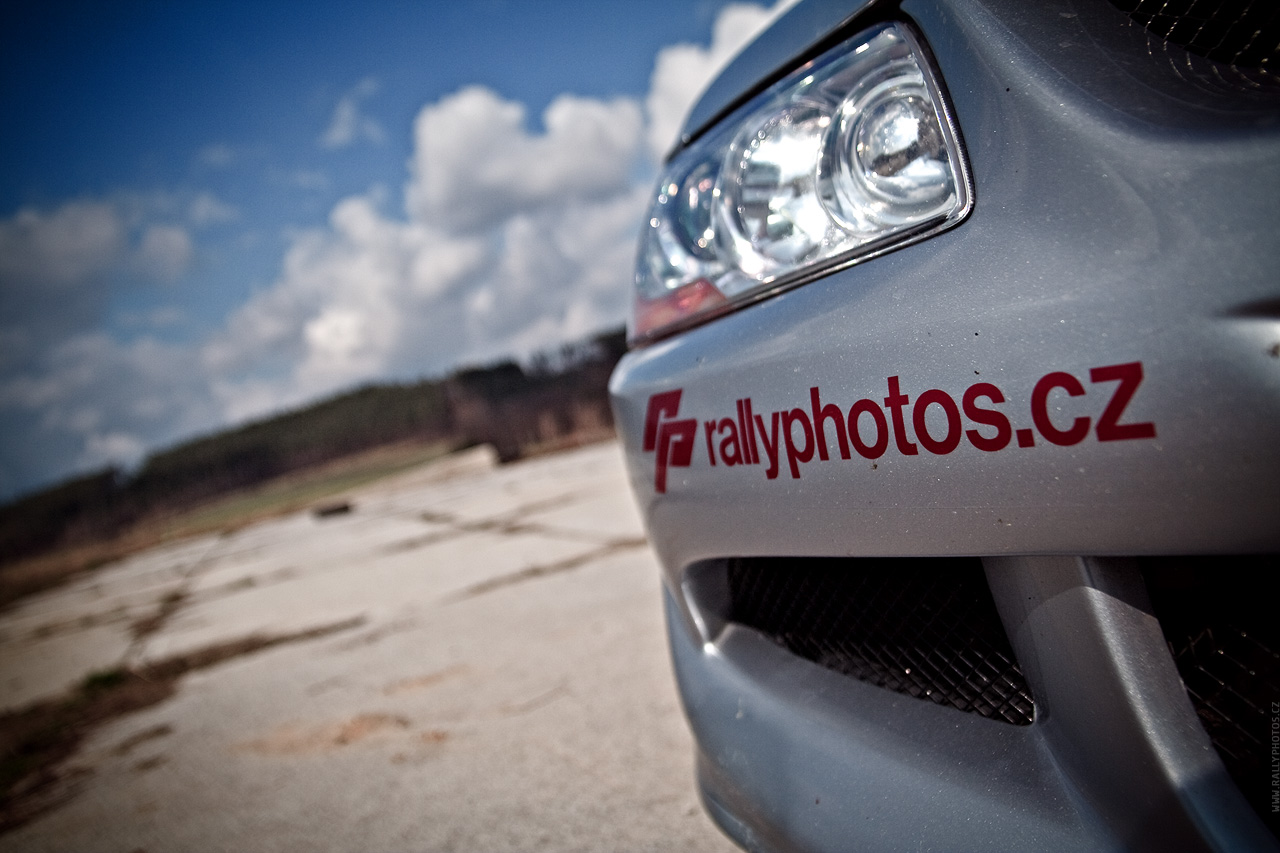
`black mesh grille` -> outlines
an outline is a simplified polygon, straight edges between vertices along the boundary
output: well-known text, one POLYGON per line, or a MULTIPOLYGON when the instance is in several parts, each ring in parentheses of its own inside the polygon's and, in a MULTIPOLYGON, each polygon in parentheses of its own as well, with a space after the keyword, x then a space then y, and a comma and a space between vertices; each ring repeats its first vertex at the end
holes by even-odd
POLYGON ((1250 558, 1147 559, 1143 568, 1155 611, 1196 712, 1233 780, 1274 833, 1280 835, 1280 816, 1271 811, 1271 721, 1280 718, 1273 710, 1273 704, 1280 701, 1280 633, 1275 616, 1280 558, 1250 558))
POLYGON ((979 559, 927 559, 833 560, 768 558, 731 560, 728 571, 731 600, 730 620, 758 629, 796 654, 834 670, 897 692, 1017 725, 1031 724, 1035 712, 1031 693, 1018 666, 993 603, 979 559))
POLYGON ((1148 45, 1151 52, 1164 54, 1181 74, 1236 89, 1276 91, 1280 84, 1280 5, 1273 0, 1111 0, 1112 4, 1126 13, 1133 22, 1145 28, 1150 35, 1148 45), (1196 66, 1169 46, 1211 61, 1214 65, 1196 66))

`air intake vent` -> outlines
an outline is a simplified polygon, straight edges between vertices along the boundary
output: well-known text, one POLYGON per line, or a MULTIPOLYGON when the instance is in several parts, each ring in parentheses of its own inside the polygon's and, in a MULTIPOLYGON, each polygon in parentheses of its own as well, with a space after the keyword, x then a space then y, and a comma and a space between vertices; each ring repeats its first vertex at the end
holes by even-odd
POLYGON ((1019 726, 1033 722, 1034 703, 994 606, 979 559, 807 559, 761 558, 729 561, 730 620, 756 629, 796 654, 834 670, 891 690, 1019 726))
POLYGON ((1280 6, 1272 0, 1111 0, 1113 6, 1126 13, 1133 22, 1145 28, 1152 37, 1147 44, 1153 53, 1164 52, 1182 74, 1235 89, 1256 91, 1280 89, 1280 6), (1169 45, 1213 62, 1215 66, 1200 67, 1168 52, 1169 45))
POLYGON ((1272 724, 1277 718, 1272 706, 1280 699, 1280 624, 1274 614, 1280 588, 1280 561, 1277 557, 1145 559, 1142 566, 1154 608, 1189 696, 1201 722, 1233 780, 1273 832, 1280 838, 1280 815, 1272 811, 1272 724))

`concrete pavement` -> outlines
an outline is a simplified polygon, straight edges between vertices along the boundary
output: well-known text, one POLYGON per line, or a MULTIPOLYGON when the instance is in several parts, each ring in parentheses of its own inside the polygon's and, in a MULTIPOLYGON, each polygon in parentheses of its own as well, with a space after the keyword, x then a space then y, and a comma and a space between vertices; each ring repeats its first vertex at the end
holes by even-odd
POLYGON ((619 448, 607 443, 498 468, 485 448, 473 450, 351 494, 352 512, 322 518, 302 513, 144 553, 23 603, 0 617, 0 702, 9 709, 59 694, 92 672, 125 664, 137 668, 253 635, 276 637, 333 625, 333 633, 246 654, 182 676, 172 699, 101 726, 59 770, 66 802, 0 839, 4 849, 109 851, 226 850, 403 851, 734 850, 696 804, 690 739, 676 697, 662 632, 658 572, 628 493, 619 448))

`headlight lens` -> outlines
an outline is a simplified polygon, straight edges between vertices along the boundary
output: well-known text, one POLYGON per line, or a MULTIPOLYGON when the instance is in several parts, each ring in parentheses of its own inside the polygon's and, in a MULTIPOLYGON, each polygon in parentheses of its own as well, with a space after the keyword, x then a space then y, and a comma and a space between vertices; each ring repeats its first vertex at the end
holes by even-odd
POLYGON ((961 221, 971 207, 967 168, 936 82, 913 33, 903 24, 885 24, 864 32, 778 82, 671 160, 662 177, 641 240, 631 332, 634 341, 659 337, 832 270, 936 233, 961 221))

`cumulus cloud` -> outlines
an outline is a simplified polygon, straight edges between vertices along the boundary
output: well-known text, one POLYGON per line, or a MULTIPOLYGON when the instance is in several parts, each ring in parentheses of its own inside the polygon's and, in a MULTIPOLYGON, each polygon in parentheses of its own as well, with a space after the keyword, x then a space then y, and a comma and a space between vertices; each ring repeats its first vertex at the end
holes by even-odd
POLYGON ((136 258, 137 267, 154 280, 169 283, 176 281, 187 270, 190 265, 194 250, 192 240, 186 231, 180 227, 169 225, 153 225, 144 230, 136 258))
POLYGON ((442 366, 443 354, 458 343, 456 317, 451 318, 449 305, 460 288, 479 273, 488 251, 484 238, 450 236, 424 223, 392 219, 380 214, 375 197, 356 196, 341 201, 331 213, 329 227, 296 235, 285 256, 282 274, 273 286, 255 296, 232 316, 225 329, 207 344, 202 355, 206 366, 223 377, 219 390, 230 416, 243 417, 390 372, 419 373, 431 366, 442 366), (401 355, 407 349, 435 351, 435 360, 411 363, 401 355), (436 322, 423 329, 423 318, 433 318, 436 322), (274 387, 274 397, 263 396, 266 387, 274 387))
POLYGON ((758 7, 735 5, 721 12, 710 47, 678 46, 658 55, 646 114, 637 101, 621 98, 608 101, 564 95, 551 102, 535 127, 523 105, 480 86, 467 87, 423 108, 416 118, 402 216, 387 213, 377 192, 346 198, 333 208, 327 227, 293 235, 277 281, 241 307, 203 348, 202 364, 216 379, 217 396, 229 419, 257 416, 365 380, 443 371, 461 362, 525 354, 616 325, 624 318, 634 256, 634 240, 650 189, 645 170, 653 167, 644 143, 672 130, 707 79, 767 21, 769 13, 758 7))
POLYGON ((222 201, 210 192, 201 192, 194 197, 188 207, 188 218, 193 225, 199 228, 232 221, 238 218, 239 212, 235 207, 222 201))
POLYGON ((113 465, 127 469, 135 468, 141 463, 145 455, 146 443, 138 436, 123 432, 110 432, 103 434, 89 434, 85 440, 85 450, 81 458, 85 468, 95 469, 113 465))
POLYGON ((49 210, 25 208, 0 221, 0 436, 0 497, 40 479, 113 459, 124 464, 135 461, 140 447, 180 435, 186 429, 210 425, 213 406, 202 403, 197 358, 190 347, 157 345, 144 339, 124 344, 99 331, 114 288, 141 280, 173 282, 189 268, 194 249, 190 235, 179 225, 147 224, 148 215, 173 206, 171 197, 128 196, 110 200, 75 200, 49 210))
POLYGON ((473 86, 422 109, 415 123, 415 148, 405 189, 405 213, 400 217, 383 212, 377 193, 348 197, 334 207, 327 227, 294 235, 274 286, 254 296, 204 348, 204 365, 219 376, 219 394, 229 416, 252 416, 371 378, 444 371, 458 363, 531 352, 616 325, 624 317, 636 234, 649 182, 635 183, 638 159, 643 156, 643 123, 639 104, 625 100, 604 101, 563 96, 546 108, 540 130, 527 128, 524 106, 473 86))
POLYGON ((0 221, 0 285, 7 289, 18 287, 45 286, 61 287, 82 283, 106 272, 117 262, 125 244, 126 225, 118 209, 109 203, 94 201, 73 201, 48 214, 25 207, 8 220, 0 221))
POLYGON ((122 327, 134 330, 150 329, 155 330, 177 327, 188 320, 187 314, 182 309, 172 306, 162 306, 151 310, 141 311, 121 311, 115 316, 122 327))
POLYGON ((545 133, 531 133, 526 127, 526 110, 522 104, 505 100, 484 87, 468 87, 421 111, 414 123, 414 152, 406 201, 412 215, 456 228, 475 228, 493 224, 513 214, 546 205, 563 205, 583 197, 602 197, 626 188, 643 127, 639 106, 625 98, 607 102, 564 95, 556 99, 542 115, 545 133))
POLYGON ((190 347, 159 342, 148 337, 123 344, 100 332, 73 336, 41 354, 41 369, 0 379, 0 429, 7 439, 0 447, 0 494, 7 494, 39 477, 115 464, 127 467, 137 463, 145 450, 218 423, 221 416, 204 382, 195 353, 190 347))
POLYGON ((299 169, 286 176, 286 182, 296 188, 308 191, 326 190, 330 184, 329 177, 322 171, 299 169))
MULTIPOLYGON (((189 268, 195 247, 188 231, 176 224, 146 224, 148 210, 173 207, 170 198, 124 197, 115 201, 79 200, 68 202, 49 212, 26 207, 0 222, 0 308, 0 327, 26 314, 16 298, 19 293, 35 308, 41 293, 65 300, 70 291, 102 290, 104 280, 128 267, 158 281, 172 282, 189 268)), ((196 225, 224 220, 235 215, 234 209, 205 192, 195 197, 189 205, 189 216, 196 225)))
MULTIPOLYGON (((144 451, 193 433, 263 415, 366 381, 444 373, 458 364, 531 353, 615 326, 623 319, 631 282, 635 238, 650 190, 656 154, 666 153, 685 111, 709 78, 767 17, 760 8, 734 5, 722 10, 709 46, 678 45, 658 54, 647 98, 604 100, 562 94, 539 117, 490 89, 471 86, 423 107, 413 123, 413 147, 398 211, 379 190, 351 196, 335 204, 324 226, 291 232, 276 280, 229 314, 222 326, 198 343, 168 343, 146 335, 159 324, 139 321, 130 328, 143 336, 124 341, 96 331, 91 310, 49 334, 31 331, 39 318, 7 295, 18 280, 29 290, 71 291, 68 305, 92 305, 102 288, 80 286, 122 268, 170 282, 189 269, 196 249, 190 231, 235 218, 235 209, 206 192, 160 213, 123 214, 110 202, 71 202, 51 212, 23 210, 0 226, 0 427, 0 496, 40 478, 106 462, 130 464, 144 451)), ((383 129, 361 112, 378 85, 370 78, 343 95, 319 144, 333 149, 383 138, 383 129)), ((209 166, 229 165, 237 153, 221 143, 202 150, 199 160, 209 166)), ((296 172, 278 179, 313 188, 328 184, 322 173, 296 172)), ((73 311, 49 300, 42 312, 70 316, 73 311)))
POLYGON ((377 79, 369 77, 363 80, 340 98, 334 109, 329 125, 318 141, 321 146, 330 149, 338 149, 348 147, 360 141, 366 141, 378 144, 385 140, 385 133, 379 123, 361 112, 362 103, 378 91, 379 85, 377 79))
POLYGON ((38 353, 63 340, 68 335, 90 327, 99 320, 107 298, 106 280, 127 261, 130 249, 127 219, 117 206, 103 201, 76 200, 48 212, 27 207, 0 222, 0 370, 35 369, 38 353))
POLYGON ((213 168, 221 168, 231 165, 236 158, 236 151, 230 146, 224 143, 212 143, 201 148, 197 155, 197 159, 200 164, 213 168))

